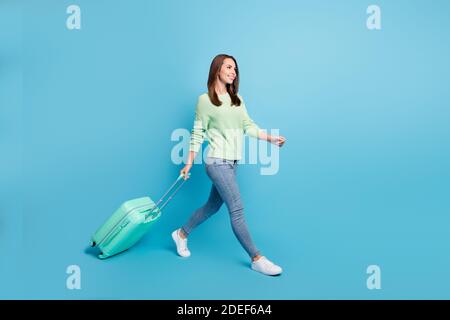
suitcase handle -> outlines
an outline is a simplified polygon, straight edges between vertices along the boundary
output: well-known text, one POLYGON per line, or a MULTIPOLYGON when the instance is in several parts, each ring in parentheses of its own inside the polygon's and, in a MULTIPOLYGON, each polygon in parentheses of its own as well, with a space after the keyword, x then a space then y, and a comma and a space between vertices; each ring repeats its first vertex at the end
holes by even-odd
MULTIPOLYGON (((170 196, 163 204, 158 210, 161 211, 168 203, 178 191, 181 187, 181 186, 187 181, 183 179, 184 175, 185 174, 180 174, 178 178, 176 180, 166 192, 158 201, 155 205, 151 210, 150 213, 152 213, 154 209, 158 207, 158 206, 164 199, 169 193, 177 184, 180 180, 183 180, 184 181, 180 184, 178 186, 175 190, 170 196)), ((191 173, 187 173, 188 177, 190 177, 191 173)))

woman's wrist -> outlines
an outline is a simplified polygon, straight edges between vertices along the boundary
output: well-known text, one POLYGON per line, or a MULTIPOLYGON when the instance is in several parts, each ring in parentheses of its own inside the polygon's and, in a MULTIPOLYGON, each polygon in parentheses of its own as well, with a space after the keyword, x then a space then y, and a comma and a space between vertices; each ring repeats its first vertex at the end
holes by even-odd
POLYGON ((259 139, 270 142, 272 141, 272 136, 266 133, 265 131, 261 130, 260 129, 258 136, 259 139))

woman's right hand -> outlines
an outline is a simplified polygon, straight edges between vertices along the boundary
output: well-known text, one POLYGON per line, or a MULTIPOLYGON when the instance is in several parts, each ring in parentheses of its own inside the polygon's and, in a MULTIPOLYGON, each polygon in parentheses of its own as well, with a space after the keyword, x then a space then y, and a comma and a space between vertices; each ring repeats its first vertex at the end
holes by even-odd
POLYGON ((183 175, 184 179, 185 180, 189 179, 189 176, 191 175, 188 174, 191 168, 192 168, 192 164, 186 164, 182 170, 180 171, 180 175, 183 175))

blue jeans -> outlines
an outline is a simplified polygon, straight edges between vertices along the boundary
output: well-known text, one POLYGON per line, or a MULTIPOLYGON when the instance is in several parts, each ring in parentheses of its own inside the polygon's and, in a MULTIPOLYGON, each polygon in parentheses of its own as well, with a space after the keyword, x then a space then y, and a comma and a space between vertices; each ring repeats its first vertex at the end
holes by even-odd
POLYGON ((212 181, 212 185, 209 198, 206 204, 195 211, 188 221, 182 228, 183 232, 188 236, 193 229, 209 218, 219 210, 225 201, 230 217, 232 229, 238 240, 251 258, 255 257, 259 252, 256 248, 252 240, 244 218, 244 210, 236 178, 237 160, 229 160, 210 157, 206 159, 206 170, 207 174, 212 181))

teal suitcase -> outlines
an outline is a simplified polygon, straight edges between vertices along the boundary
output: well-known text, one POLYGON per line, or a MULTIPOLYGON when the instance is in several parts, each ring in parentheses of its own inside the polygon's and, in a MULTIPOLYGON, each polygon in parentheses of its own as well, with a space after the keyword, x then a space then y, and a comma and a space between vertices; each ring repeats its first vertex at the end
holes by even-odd
POLYGON ((96 247, 100 250, 99 258, 104 259, 124 251, 130 248, 138 242, 148 231, 161 215, 162 210, 177 192, 184 183, 186 181, 181 174, 159 201, 155 204, 149 197, 145 197, 129 200, 123 203, 105 223, 98 229, 92 237, 90 245, 96 247), (160 204, 177 185, 175 190, 159 208, 160 204))

